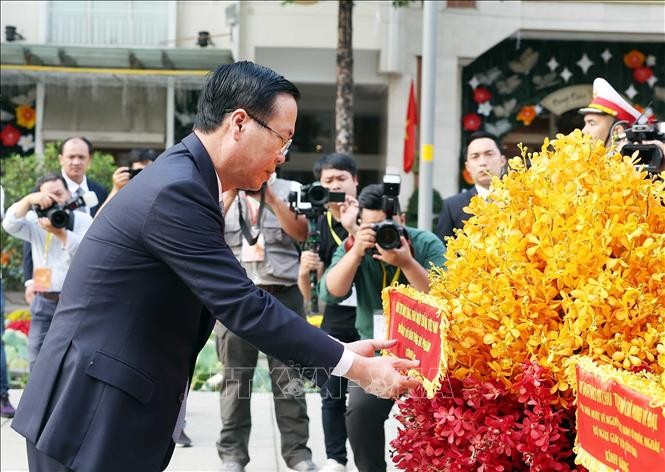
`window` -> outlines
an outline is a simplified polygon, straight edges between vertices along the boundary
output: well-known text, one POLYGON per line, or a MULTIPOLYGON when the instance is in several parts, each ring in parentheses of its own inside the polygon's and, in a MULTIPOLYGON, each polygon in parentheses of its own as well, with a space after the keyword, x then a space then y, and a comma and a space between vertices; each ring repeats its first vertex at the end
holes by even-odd
MULTIPOLYGON (((291 151, 299 153, 330 153, 335 151, 335 118, 334 113, 326 112, 312 112, 304 111, 299 114, 291 151)), ((355 113, 354 118, 354 154, 362 154, 375 155, 380 154, 380 145, 382 126, 382 118, 374 114, 355 113)))
POLYGON ((133 46, 166 46, 168 40, 169 10, 167 1, 53 1, 49 2, 49 42, 54 44, 71 45, 133 46))

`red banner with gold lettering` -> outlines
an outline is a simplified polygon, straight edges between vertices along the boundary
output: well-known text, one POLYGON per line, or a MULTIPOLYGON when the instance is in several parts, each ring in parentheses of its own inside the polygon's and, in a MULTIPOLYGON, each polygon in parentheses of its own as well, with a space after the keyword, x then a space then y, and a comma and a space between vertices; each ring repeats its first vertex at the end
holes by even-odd
POLYGON ((577 439, 578 449, 577 462, 592 471, 618 470, 625 471, 665 471, 665 407, 650 396, 631 387, 638 386, 642 379, 631 373, 626 372, 613 376, 610 369, 602 370, 588 359, 576 366, 577 384, 577 439), (621 376, 626 379, 633 375, 638 380, 626 385, 621 380, 621 376))
POLYGON ((445 346, 448 323, 439 300, 419 292, 409 287, 396 285, 386 288, 383 293, 384 312, 388 318, 387 323, 387 338, 399 341, 387 353, 398 357, 419 360, 421 365, 413 373, 417 376, 430 396, 439 389, 441 380, 446 373, 447 361, 445 346))

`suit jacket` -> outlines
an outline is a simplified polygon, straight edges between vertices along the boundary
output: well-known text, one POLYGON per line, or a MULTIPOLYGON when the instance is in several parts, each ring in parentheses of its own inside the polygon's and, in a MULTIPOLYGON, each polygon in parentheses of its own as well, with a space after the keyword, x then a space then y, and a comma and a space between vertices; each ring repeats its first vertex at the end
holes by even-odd
MULTIPOLYGON (((95 207, 90 207, 90 216, 94 218, 97 211, 108 197, 108 192, 102 185, 88 178, 87 183, 89 190, 94 192, 97 196, 99 203, 95 207)), ((25 242, 23 246, 23 271, 24 281, 32 279, 33 270, 32 251, 30 242, 25 242)))
POLYGON ((443 201, 436 232, 440 239, 445 242, 445 238, 449 236, 454 236, 454 229, 461 229, 464 225, 464 223, 471 215, 462 210, 468 205, 472 197, 478 194, 475 186, 468 190, 457 194, 448 198, 443 201))
MULTIPOLYGON (((217 178, 210 158, 196 135, 191 134, 139 174, 107 205, 88 231, 71 264, 54 318, 11 426, 36 445, 37 449, 74 470, 95 471, 113 470, 144 471, 165 469, 173 450, 172 434, 197 355, 209 336, 215 319, 262 351, 294 367, 313 366, 329 369, 338 363, 344 347, 296 315, 250 281, 224 240, 224 220, 220 211, 217 178)), ((316 375, 315 382, 324 383, 328 375, 316 375)))

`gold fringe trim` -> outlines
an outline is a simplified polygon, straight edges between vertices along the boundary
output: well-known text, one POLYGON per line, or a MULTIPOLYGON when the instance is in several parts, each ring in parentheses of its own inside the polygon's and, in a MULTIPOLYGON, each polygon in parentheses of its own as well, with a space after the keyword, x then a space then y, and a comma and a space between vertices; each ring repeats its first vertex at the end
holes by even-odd
MULTIPOLYGON (((599 377, 605 381, 614 380, 623 386, 639 393, 649 398, 650 400, 649 406, 653 408, 661 408, 663 416, 665 416, 665 389, 659 383, 657 375, 646 372, 635 373, 619 370, 610 365, 598 365, 590 356, 572 356, 569 361, 573 365, 577 365, 583 370, 599 377)), ((577 394, 577 383, 574 378, 570 383, 577 394)), ((572 369, 573 374, 574 376, 574 369, 572 369)))
MULTIPOLYGON (((429 399, 434 397, 441 387, 441 383, 447 372, 448 368, 448 361, 447 352, 448 340, 447 335, 450 324, 443 305, 441 299, 421 292, 412 287, 395 283, 382 291, 382 298, 384 314, 386 317, 386 338, 388 337, 390 324, 390 293, 395 292, 400 293, 421 303, 428 305, 437 309, 436 315, 440 321, 439 326, 440 340, 441 344, 440 353, 439 369, 436 377, 431 381, 423 376, 418 370, 414 369, 409 370, 408 375, 419 380, 424 388, 429 399)), ((382 355, 392 355, 387 350, 383 350, 382 355)))
POLYGON ((597 459, 581 447, 577 447, 577 454, 575 460, 575 464, 581 465, 591 472, 614 472, 619 469, 614 469, 609 467, 597 459))

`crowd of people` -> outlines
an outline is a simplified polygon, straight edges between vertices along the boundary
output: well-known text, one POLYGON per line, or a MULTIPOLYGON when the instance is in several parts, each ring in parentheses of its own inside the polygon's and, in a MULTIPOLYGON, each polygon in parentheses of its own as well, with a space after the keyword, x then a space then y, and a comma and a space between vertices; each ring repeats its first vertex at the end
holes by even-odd
MULTIPOLYGON (((38 177, 35 190, 8 208, 1 224, 8 233, 25 241, 24 274, 32 321, 28 339, 31 376, 12 427, 26 437, 30 470, 157 469, 168 464, 175 444, 193 445, 184 431, 187 393, 196 355, 213 329, 223 373, 220 394, 221 430, 216 444, 223 470, 242 471, 250 461, 252 379, 260 350, 267 354, 282 456, 289 469, 301 471, 345 471, 348 466, 347 439, 359 471, 386 471, 384 426, 397 396, 416 383, 398 372, 417 362, 376 357, 374 353, 393 342, 384 338, 381 289, 397 282, 428 292, 427 269, 445 265, 445 243, 469 216, 464 210, 473 196, 488 196, 493 178, 506 172, 506 157, 499 138, 483 131, 470 135, 465 151, 466 168, 475 185, 445 200, 435 233, 408 226, 398 205, 387 214, 383 185, 369 182, 360 190, 356 163, 351 155, 335 153, 322 156, 313 166, 313 176, 327 191, 344 193, 343 201, 330 202, 314 217, 293 213, 288 195, 301 192, 301 184, 277 177, 277 167, 283 163, 295 128, 297 88, 271 70, 246 62, 218 68, 204 86, 193 133, 158 158, 155 150, 132 150, 127 164, 114 171, 111 193, 85 176, 92 159, 93 145, 83 137, 66 138, 60 149, 61 172, 38 177), (322 421, 327 462, 321 469, 312 461, 304 383, 308 379, 320 386, 322 421), (45 210, 93 191, 99 203, 73 210, 61 225, 45 210), (376 225, 389 218, 401 229, 399 245, 388 249, 377 243, 376 225), (312 297, 321 297, 323 320, 318 330, 304 320, 312 297), (316 248, 301 245, 315 233, 316 248), (118 420, 118 411, 131 419, 118 420), (66 441, 58 432, 70 431, 66 441)), ((585 132, 610 145, 641 115, 603 79, 596 79, 593 102, 583 109, 585 132)), ((9 398, 3 347, 2 417, 15 416, 9 398)))

